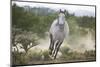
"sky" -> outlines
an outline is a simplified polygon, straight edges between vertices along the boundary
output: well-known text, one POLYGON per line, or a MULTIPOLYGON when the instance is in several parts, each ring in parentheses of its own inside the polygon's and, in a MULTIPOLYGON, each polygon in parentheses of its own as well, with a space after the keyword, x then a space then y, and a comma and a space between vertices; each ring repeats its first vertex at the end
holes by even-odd
POLYGON ((76 16, 85 16, 83 15, 88 16, 86 15, 91 16, 95 16, 95 7, 93 6, 85 6, 75 5, 71 5, 57 4, 53 4, 41 3, 27 2, 17 2, 13 1, 12 3, 15 3, 20 6, 24 6, 37 7, 45 7, 53 9, 57 11, 60 9, 64 10, 65 9, 69 11, 71 13, 75 13, 76 16))

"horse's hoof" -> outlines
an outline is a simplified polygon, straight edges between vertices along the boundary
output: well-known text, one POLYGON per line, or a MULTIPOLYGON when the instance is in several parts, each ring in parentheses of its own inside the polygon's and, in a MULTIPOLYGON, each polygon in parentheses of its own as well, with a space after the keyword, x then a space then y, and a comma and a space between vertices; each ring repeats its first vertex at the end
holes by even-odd
POLYGON ((49 54, 50 59, 53 59, 51 60, 55 59, 50 55, 49 54))

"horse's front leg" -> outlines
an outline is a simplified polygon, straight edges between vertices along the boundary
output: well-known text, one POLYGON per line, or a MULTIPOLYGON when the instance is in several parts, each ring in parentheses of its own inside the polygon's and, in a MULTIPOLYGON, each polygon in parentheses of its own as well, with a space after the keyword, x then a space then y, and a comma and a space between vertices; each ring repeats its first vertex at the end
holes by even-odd
POLYGON ((59 42, 58 40, 56 41, 55 41, 52 53, 53 58, 56 52, 56 48, 59 42))
POLYGON ((56 45, 54 57, 55 60, 57 55, 57 54, 62 43, 63 42, 58 42, 56 45))

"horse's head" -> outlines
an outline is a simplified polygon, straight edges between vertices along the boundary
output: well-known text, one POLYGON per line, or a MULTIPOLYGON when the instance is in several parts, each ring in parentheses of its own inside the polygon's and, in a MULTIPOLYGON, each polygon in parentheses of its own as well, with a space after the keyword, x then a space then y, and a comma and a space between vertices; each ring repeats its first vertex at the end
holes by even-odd
POLYGON ((58 16, 58 23, 60 26, 64 26, 65 22, 65 14, 66 10, 62 11, 61 8, 58 16))
POLYGON ((63 25, 65 22, 65 14, 66 10, 62 11, 61 8, 58 16, 58 18, 59 24, 63 25))

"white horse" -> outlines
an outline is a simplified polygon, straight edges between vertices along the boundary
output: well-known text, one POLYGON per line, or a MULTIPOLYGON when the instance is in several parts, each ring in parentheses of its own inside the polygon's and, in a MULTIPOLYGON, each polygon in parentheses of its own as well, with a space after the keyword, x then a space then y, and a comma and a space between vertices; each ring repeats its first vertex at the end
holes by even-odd
POLYGON ((62 11, 61 12, 61 8, 57 19, 54 20, 52 24, 49 32, 50 32, 50 40, 49 53, 51 55, 49 55, 52 59, 56 59, 57 54, 61 45, 62 44, 65 37, 68 36, 69 31, 69 27, 68 26, 67 21, 65 21, 65 14, 66 10, 62 11))

